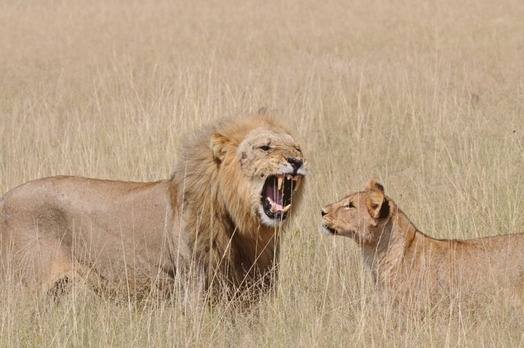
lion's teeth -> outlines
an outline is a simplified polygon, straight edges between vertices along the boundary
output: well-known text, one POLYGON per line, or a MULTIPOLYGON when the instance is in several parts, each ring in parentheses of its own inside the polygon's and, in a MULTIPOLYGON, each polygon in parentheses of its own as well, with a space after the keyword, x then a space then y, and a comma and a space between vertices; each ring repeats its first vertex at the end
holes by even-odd
POLYGON ((282 209, 282 213, 283 211, 284 213, 288 211, 290 209, 291 205, 290 203, 289 205, 288 205, 282 209))
POLYGON ((277 180, 278 184, 278 190, 280 191, 282 186, 283 180, 282 176, 278 176, 277 180))
POLYGON ((297 180, 294 186, 294 191, 297 191, 300 185, 301 181, 299 180, 297 180))
POLYGON ((289 180, 292 180, 294 178, 292 176, 288 174, 287 176, 286 174, 286 178, 289 180))
POLYGON ((271 210, 273 213, 278 212, 282 212, 283 210, 282 206, 276 203, 273 206, 272 204, 271 210))

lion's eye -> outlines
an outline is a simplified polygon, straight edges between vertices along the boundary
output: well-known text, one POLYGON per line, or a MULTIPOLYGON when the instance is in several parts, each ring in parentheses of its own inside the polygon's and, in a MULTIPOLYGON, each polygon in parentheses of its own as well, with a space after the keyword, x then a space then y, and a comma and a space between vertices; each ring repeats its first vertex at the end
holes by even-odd
POLYGON ((354 202, 350 202, 344 207, 349 208, 355 208, 354 204, 352 203, 354 202))
POLYGON ((268 151, 272 148, 268 145, 263 145, 258 148, 264 151, 268 151))

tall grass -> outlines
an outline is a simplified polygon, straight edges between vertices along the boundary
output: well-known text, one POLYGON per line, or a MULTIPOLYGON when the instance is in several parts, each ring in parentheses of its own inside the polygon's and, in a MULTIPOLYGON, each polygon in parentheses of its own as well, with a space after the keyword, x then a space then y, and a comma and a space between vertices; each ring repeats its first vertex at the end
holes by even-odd
POLYGON ((409 1, 364 0, 288 1, 89 1, 1 1, 0 8, 0 193, 33 178, 61 174, 137 180, 162 179, 170 175, 180 142, 195 129, 219 117, 251 112, 265 105, 290 124, 304 148, 311 169, 303 206, 284 237, 280 279, 275 296, 266 297, 246 312, 224 305, 186 310, 173 300, 147 304, 129 302, 124 305, 80 290, 59 305, 43 303, 23 294, 12 284, 1 284, 0 346, 336 346, 358 345, 381 346, 524 346, 522 314, 497 297, 477 311, 450 310, 437 316, 402 313, 382 301, 361 261, 356 245, 348 239, 323 237, 317 231, 320 206, 361 187, 370 176, 379 177, 389 193, 423 232, 442 238, 465 238, 524 231, 524 4, 521 0, 409 1))

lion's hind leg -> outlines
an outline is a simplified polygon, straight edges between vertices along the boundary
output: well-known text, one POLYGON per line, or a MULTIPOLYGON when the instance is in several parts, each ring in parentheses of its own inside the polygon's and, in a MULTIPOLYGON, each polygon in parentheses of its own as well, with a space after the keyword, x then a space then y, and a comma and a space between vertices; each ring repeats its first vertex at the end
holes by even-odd
POLYGON ((57 302, 65 296, 72 295, 76 297, 81 294, 85 295, 88 293, 97 293, 103 282, 96 272, 67 257, 63 257, 53 260, 48 270, 46 279, 41 286, 41 293, 57 302))
POLYGON ((46 274, 41 284, 41 293, 48 297, 50 297, 56 302, 58 302, 60 298, 71 291, 72 283, 78 278, 75 274, 71 260, 64 257, 58 257, 55 259, 50 261, 49 265, 46 270, 41 270, 46 274))
POLYGON ((16 243, 16 247, 12 250, 13 254, 11 268, 15 271, 15 276, 30 292, 39 297, 52 297, 55 301, 70 291, 74 284, 85 284, 82 276, 83 272, 83 267, 76 262, 73 257, 69 247, 65 246, 62 242, 53 238, 46 238, 44 234, 38 237, 32 236, 23 239, 19 238, 16 243))

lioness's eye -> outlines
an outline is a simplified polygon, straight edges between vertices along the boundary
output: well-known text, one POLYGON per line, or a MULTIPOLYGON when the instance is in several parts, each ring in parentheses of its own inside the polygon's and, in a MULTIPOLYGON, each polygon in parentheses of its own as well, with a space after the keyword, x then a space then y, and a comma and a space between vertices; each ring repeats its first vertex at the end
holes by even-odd
POLYGON ((349 208, 355 208, 354 204, 352 203, 354 202, 350 202, 344 207, 349 208))
POLYGON ((268 145, 263 145, 258 148, 264 151, 268 151, 272 148, 268 145))

